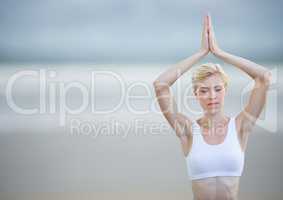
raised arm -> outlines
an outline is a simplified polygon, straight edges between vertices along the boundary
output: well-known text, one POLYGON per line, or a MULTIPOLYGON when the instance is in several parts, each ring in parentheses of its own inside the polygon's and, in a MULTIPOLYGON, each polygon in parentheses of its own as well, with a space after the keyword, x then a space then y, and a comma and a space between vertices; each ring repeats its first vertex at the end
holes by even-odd
POLYGON ((231 54, 226 52, 219 48, 216 41, 214 32, 210 16, 208 17, 209 31, 209 44, 210 50, 213 54, 221 59, 225 62, 230 64, 238 68, 249 75, 254 81, 254 86, 249 98, 248 102, 244 109, 241 111, 237 117, 238 122, 240 125, 242 134, 249 133, 254 125, 262 110, 265 104, 266 100, 267 93, 271 80, 271 72, 264 67, 244 58, 237 56, 231 54))
POLYGON ((212 25, 211 16, 208 17, 209 33, 209 44, 210 50, 213 54, 221 59, 225 62, 233 65, 237 67, 248 74, 248 75, 256 81, 269 82, 270 78, 271 78, 271 74, 268 69, 251 61, 241 57, 230 54, 227 52, 220 49, 215 38, 214 30, 212 25))
POLYGON ((191 56, 179 62, 172 66, 167 70, 160 75, 159 76, 154 82, 154 86, 158 86, 156 87, 159 88, 160 84, 169 86, 170 87, 181 75, 187 71, 196 63, 202 58, 206 56, 209 52, 208 33, 208 15, 204 17, 203 22, 203 29, 202 33, 201 46, 200 50, 191 56))
POLYGON ((167 70, 159 75, 159 77, 155 80, 153 84, 155 89, 155 91, 160 108, 163 114, 173 129, 175 130, 176 134, 181 140, 183 148, 187 148, 188 144, 188 134, 191 127, 191 120, 184 115, 179 112, 174 98, 170 90, 170 86, 173 85, 176 80, 192 67, 192 66, 209 53, 208 34, 208 16, 205 16, 203 22, 203 27, 201 43, 201 47, 199 51, 190 57, 183 60, 172 66, 167 70))

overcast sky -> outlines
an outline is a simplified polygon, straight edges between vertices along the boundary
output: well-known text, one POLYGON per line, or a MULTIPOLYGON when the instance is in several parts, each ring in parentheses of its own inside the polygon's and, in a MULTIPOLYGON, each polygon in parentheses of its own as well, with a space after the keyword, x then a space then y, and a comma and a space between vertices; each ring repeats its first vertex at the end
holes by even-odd
POLYGON ((119 62, 173 62, 178 59, 183 58, 198 50, 200 43, 200 38, 202 22, 202 17, 205 12, 210 11, 213 21, 218 42, 223 49, 241 56, 268 61, 282 61, 283 47, 282 37, 283 33, 282 23, 279 21, 283 19, 282 9, 282 1, 273 0, 267 1, 219 0, 140 0, 58 0, 0 0, 0 36, 0 61, 84 61, 114 63, 119 62))

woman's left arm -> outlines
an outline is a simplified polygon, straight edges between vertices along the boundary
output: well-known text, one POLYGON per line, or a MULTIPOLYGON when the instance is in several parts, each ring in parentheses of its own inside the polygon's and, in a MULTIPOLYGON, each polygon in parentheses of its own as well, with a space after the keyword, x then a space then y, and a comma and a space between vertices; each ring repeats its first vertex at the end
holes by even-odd
POLYGON ((269 88, 271 80, 271 72, 264 67, 255 63, 244 58, 233 55, 223 51, 219 51, 221 52, 217 52, 216 56, 223 60, 225 62, 237 67, 249 75, 254 81, 254 85, 252 90, 247 104, 244 109, 240 114, 240 117, 242 120, 252 124, 245 124, 248 129, 249 125, 253 125, 259 116, 265 104, 266 100, 267 92, 269 88))
POLYGON ((255 84, 251 93, 247 104, 240 114, 236 117, 239 119, 240 126, 243 132, 250 132, 252 128, 260 114, 265 104, 266 100, 267 92, 271 82, 271 72, 264 67, 244 58, 237 56, 231 54, 224 51, 219 48, 215 39, 214 32, 212 25, 210 15, 209 18, 209 40, 210 50, 213 54, 221 59, 225 62, 230 64, 240 69, 249 75, 253 79, 255 84))

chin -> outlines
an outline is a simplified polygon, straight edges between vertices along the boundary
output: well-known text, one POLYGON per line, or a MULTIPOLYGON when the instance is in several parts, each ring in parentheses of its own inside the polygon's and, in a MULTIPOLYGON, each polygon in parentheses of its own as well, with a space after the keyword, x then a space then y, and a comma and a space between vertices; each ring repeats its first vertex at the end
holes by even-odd
POLYGON ((213 114, 217 113, 221 111, 221 108, 207 108, 206 111, 206 113, 213 114))

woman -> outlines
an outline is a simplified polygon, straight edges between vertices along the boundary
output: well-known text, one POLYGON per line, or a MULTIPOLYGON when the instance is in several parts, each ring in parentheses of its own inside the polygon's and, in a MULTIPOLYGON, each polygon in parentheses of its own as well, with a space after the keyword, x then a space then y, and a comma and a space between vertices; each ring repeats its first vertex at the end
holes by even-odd
POLYGON ((270 84, 271 74, 267 69, 255 63, 243 58, 227 53, 219 47, 216 41, 211 21, 211 17, 208 14, 204 19, 203 29, 200 50, 190 57, 179 62, 163 73, 154 81, 154 87, 159 104, 163 114, 168 122, 174 130, 181 143, 182 149, 187 163, 188 173, 192 182, 192 188, 194 199, 201 200, 216 199, 214 200, 229 199, 238 199, 239 180, 244 168, 244 158, 248 137, 265 104, 267 92, 270 84), (193 120, 178 111, 175 100, 170 91, 170 86, 184 73, 190 69, 196 63, 205 56, 210 52, 215 56, 247 73, 254 81, 254 87, 250 95, 249 100, 244 109, 234 116, 226 116, 223 111, 224 99, 227 90, 228 78, 222 69, 219 64, 206 63, 200 66, 193 75, 192 82, 194 94, 203 109, 203 116, 197 120, 193 120))

